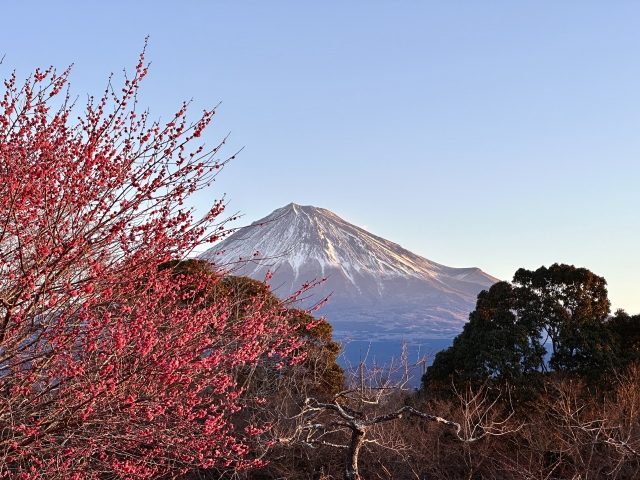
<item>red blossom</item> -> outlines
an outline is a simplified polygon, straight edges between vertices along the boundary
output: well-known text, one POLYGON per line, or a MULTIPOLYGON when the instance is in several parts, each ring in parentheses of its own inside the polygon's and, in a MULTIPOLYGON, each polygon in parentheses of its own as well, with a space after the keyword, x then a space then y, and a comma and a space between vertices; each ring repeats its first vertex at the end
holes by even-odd
MULTIPOLYGON (((182 206, 189 195, 209 185, 225 163, 214 160, 224 141, 209 151, 193 145, 216 113, 207 109, 195 123, 187 123, 185 103, 165 126, 150 120, 148 112, 137 109, 137 91, 148 70, 142 54, 132 78, 126 78, 120 94, 110 83, 101 99, 90 98, 82 115, 74 116, 71 95, 65 92, 69 71, 38 70, 20 87, 14 74, 5 83, 5 93, 0 99, 0 393, 0 476, 24 479, 154 478, 175 474, 197 466, 248 467, 247 446, 233 432, 229 417, 241 407, 234 371, 254 364, 269 353, 285 359, 301 344, 287 340, 292 329, 278 306, 267 308, 256 299, 238 323, 232 307, 223 297, 211 302, 205 294, 213 288, 223 272, 175 275, 172 269, 158 269, 160 263, 184 258, 202 243, 225 236, 224 201, 217 201, 201 220, 194 219, 194 212, 182 206)), ((246 434, 257 434, 254 426, 246 434)))

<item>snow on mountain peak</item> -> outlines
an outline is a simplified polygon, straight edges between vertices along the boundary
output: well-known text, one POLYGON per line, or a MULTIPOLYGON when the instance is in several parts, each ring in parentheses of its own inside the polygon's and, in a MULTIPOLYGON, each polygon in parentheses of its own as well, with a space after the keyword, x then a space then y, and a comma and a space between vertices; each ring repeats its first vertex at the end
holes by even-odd
POLYGON ((267 216, 238 231, 225 240, 203 254, 201 258, 211 259, 220 265, 234 265, 241 259, 253 258, 251 262, 243 266, 243 273, 251 277, 268 269, 273 271, 287 264, 293 271, 296 279, 303 281, 310 279, 299 279, 302 269, 312 264, 319 268, 320 276, 324 278, 329 268, 338 270, 358 288, 356 277, 366 274, 374 278, 379 285, 384 278, 401 277, 411 277, 443 281, 452 277, 462 280, 468 277, 485 276, 488 286, 497 280, 474 268, 450 268, 415 254, 394 243, 347 222, 327 209, 290 203, 267 216), (255 252, 259 252, 259 257, 252 257, 255 252))
POLYGON ((329 303, 323 307, 323 312, 338 331, 361 332, 368 329, 367 335, 398 335, 406 339, 417 332, 437 337, 448 337, 456 334, 474 306, 477 294, 498 280, 477 268, 454 268, 445 266, 413 253, 394 243, 347 222, 328 210, 312 206, 292 203, 243 228, 199 256, 210 261, 234 275, 243 275, 263 280, 269 270, 273 275, 271 283, 278 295, 285 297, 298 290, 303 283, 327 278, 326 282, 312 290, 316 300, 332 295, 329 303))

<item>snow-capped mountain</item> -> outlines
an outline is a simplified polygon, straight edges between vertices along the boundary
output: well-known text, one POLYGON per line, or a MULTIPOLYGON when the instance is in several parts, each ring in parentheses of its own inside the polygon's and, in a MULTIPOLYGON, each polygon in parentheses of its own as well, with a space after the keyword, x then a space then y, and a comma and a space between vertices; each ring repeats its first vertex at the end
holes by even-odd
POLYGON ((474 307, 477 294, 499 280, 476 268, 455 268, 444 266, 413 253, 394 243, 347 222, 328 210, 311 206, 301 206, 292 203, 243 228, 205 252, 200 257, 231 270, 233 275, 244 275, 263 280, 269 270, 274 274, 270 282, 276 294, 285 298, 306 282, 327 278, 326 282, 315 288, 305 305, 311 304, 331 294, 330 301, 319 311, 333 324, 336 334, 353 338, 448 337, 456 335, 474 307))

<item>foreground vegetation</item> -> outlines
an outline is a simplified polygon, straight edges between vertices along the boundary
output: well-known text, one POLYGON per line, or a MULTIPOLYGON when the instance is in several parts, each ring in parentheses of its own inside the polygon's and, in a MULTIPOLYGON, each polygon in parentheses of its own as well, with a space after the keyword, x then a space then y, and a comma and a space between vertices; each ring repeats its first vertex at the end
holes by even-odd
POLYGON ((269 400, 274 426, 271 437, 275 440, 265 457, 270 462, 261 469, 246 472, 246 478, 408 478, 431 479, 631 479, 640 477, 640 316, 619 311, 610 316, 605 280, 587 270, 565 265, 555 265, 532 272, 519 269, 513 283, 501 282, 481 293, 469 322, 450 348, 439 353, 423 378, 422 390, 410 392, 404 389, 413 366, 405 362, 386 368, 361 365, 346 375, 344 391, 337 395, 311 395, 288 387, 269 400), (348 476, 349 463, 353 461, 352 440, 357 429, 363 439, 355 461, 360 465, 356 476, 348 476), (347 416, 338 411, 338 404, 345 410, 347 416))
POLYGON ((237 432, 232 416, 244 407, 242 375, 269 358, 276 370, 304 361, 298 330, 315 327, 318 321, 280 303, 267 303, 260 293, 246 298, 238 315, 239 303, 225 283, 223 268, 181 268, 181 262, 203 243, 215 241, 225 234, 224 202, 218 200, 199 221, 184 205, 190 195, 212 184, 224 163, 216 158, 222 143, 208 151, 196 143, 216 112, 206 110, 193 124, 186 121, 187 104, 182 105, 167 124, 153 123, 137 104, 137 92, 148 70, 142 54, 133 74, 117 89, 109 82, 102 98, 91 97, 78 117, 70 95, 65 95, 69 71, 38 70, 20 86, 15 75, 6 81, 0 105, 0 477, 24 479, 163 478, 203 468, 244 469, 262 464, 260 459, 249 457, 247 444, 263 427, 251 424, 237 432))
MULTIPOLYGON (((411 393, 389 395, 380 406, 368 408, 379 411, 392 411, 408 405, 460 424, 462 441, 453 429, 413 416, 402 417, 372 432, 371 442, 364 445, 359 456, 359 474, 366 479, 502 479, 507 480, 544 479, 636 479, 640 473, 640 367, 633 365, 620 376, 617 387, 605 395, 596 394, 583 382, 567 378, 549 378, 537 398, 515 414, 508 402, 493 403, 498 392, 493 390, 463 391, 447 400, 411 393), (463 439, 483 434, 487 424, 505 435, 485 435, 477 441, 468 442, 463 439)), ((326 444, 312 447, 299 443, 295 445, 274 445, 267 456, 270 462, 263 468, 244 472, 240 478, 336 479, 344 478, 345 462, 345 449, 326 444)), ((330 438, 336 443, 345 441, 347 437, 333 432, 330 438)), ((210 476, 195 476, 189 478, 218 478, 218 472, 210 476)), ((501 400, 509 399, 503 390, 501 400)))

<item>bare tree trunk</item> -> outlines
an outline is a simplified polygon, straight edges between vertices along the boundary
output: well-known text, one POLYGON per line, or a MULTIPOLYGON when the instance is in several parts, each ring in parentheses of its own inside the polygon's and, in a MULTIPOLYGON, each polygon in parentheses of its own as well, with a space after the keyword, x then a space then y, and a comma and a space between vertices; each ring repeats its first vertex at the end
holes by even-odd
POLYGON ((358 459, 359 451, 363 442, 366 431, 364 428, 353 428, 351 438, 347 451, 346 460, 345 480, 362 480, 358 472, 358 459))

